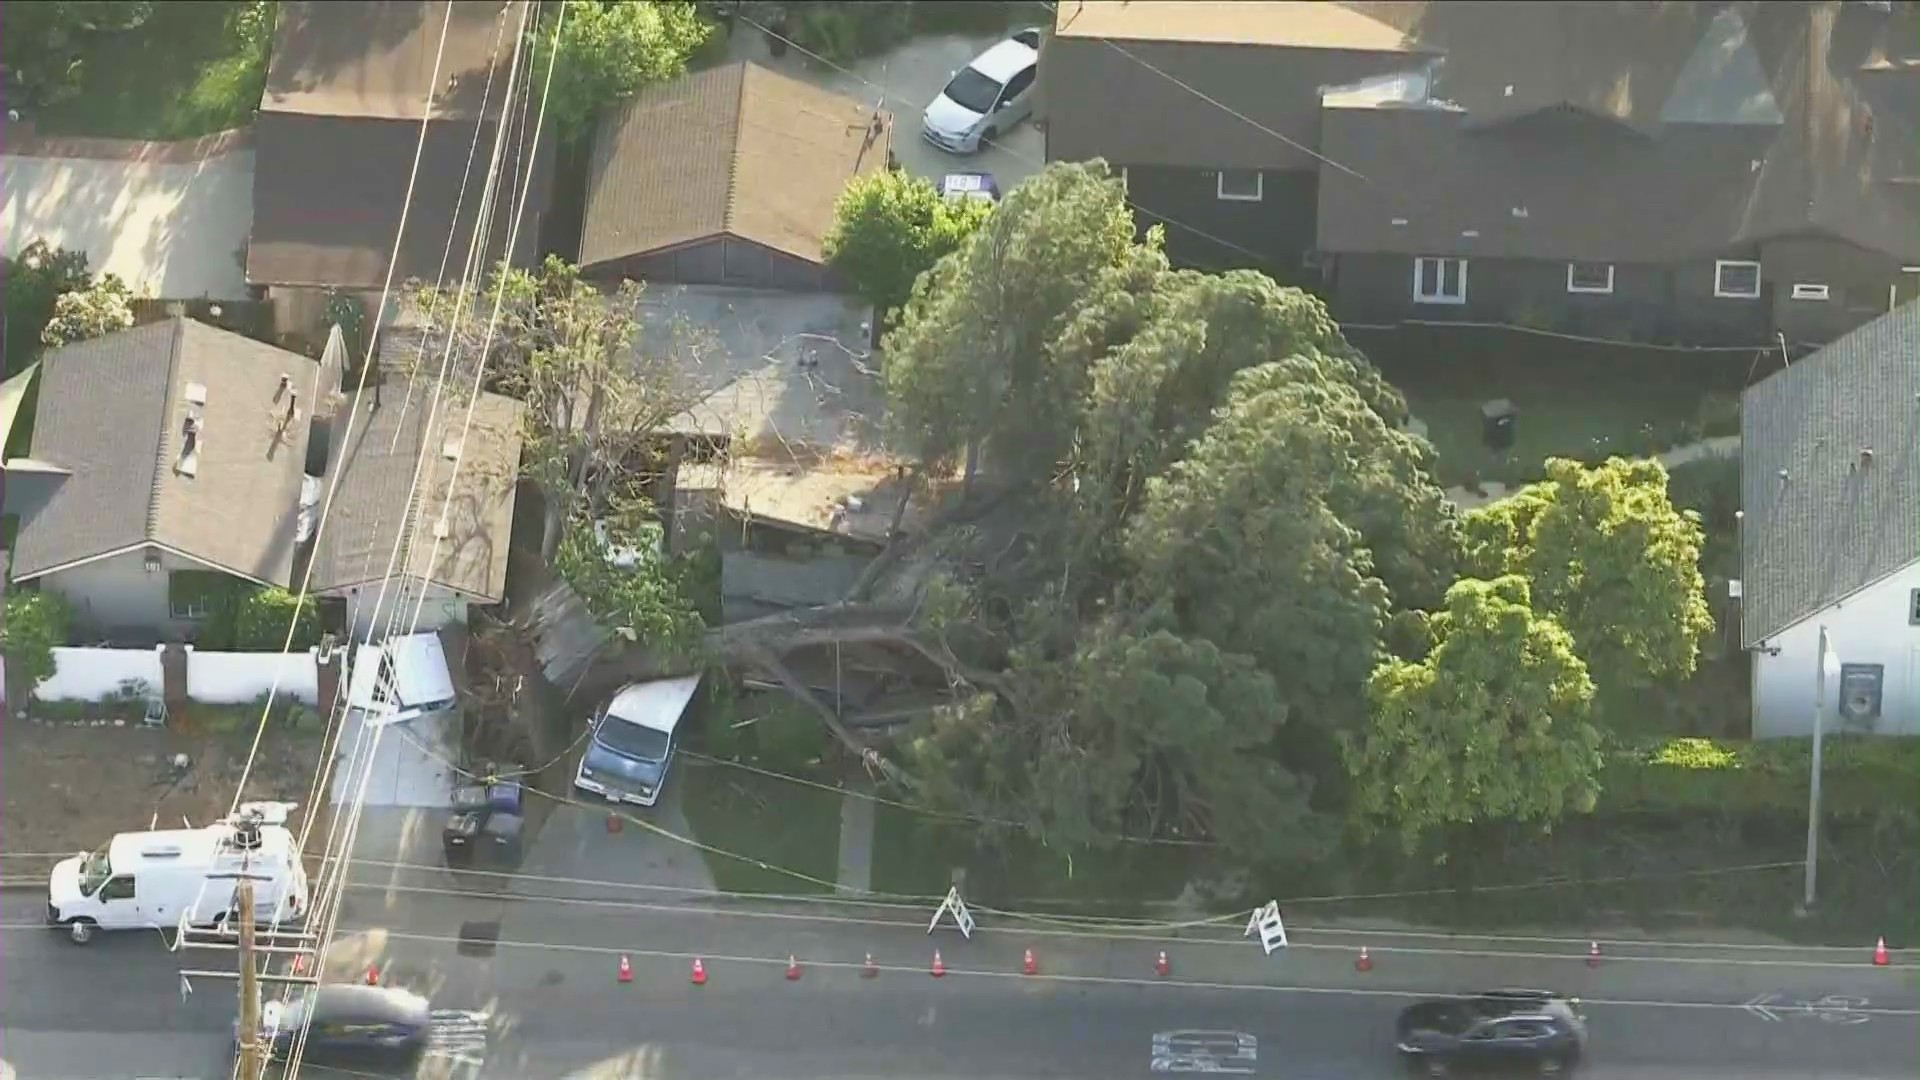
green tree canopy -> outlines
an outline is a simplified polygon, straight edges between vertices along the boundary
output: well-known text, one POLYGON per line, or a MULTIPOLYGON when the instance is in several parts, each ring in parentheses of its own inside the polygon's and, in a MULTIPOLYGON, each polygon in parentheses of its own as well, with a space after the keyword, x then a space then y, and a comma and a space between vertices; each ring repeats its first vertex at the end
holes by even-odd
POLYGON ((14 83, 9 89, 9 103, 46 109, 76 95, 83 75, 81 52, 90 37, 134 29, 146 22, 154 10, 152 0, 30 0, 6 5, 6 33, 0 36, 0 59, 14 83), (13 95, 24 90, 22 98, 13 95))
POLYGON ((42 350, 41 335, 54 313, 55 303, 61 295, 86 288, 92 281, 85 252, 51 247, 45 241, 35 239, 0 267, 0 284, 4 290, 5 350, 4 374, 9 377, 25 369, 42 350))
POLYGON ((1570 636, 1550 618, 1534 614, 1525 579, 1512 574, 1493 581, 1463 579, 1448 591, 1445 610, 1431 619, 1435 644, 1423 661, 1389 660, 1375 670, 1365 688, 1370 717, 1366 730, 1345 740, 1347 765, 1354 777, 1352 812, 1360 822, 1396 829, 1410 849, 1425 831, 1447 823, 1499 820, 1554 820, 1570 810, 1590 811, 1598 794, 1600 732, 1589 722, 1594 690, 1570 636))
POLYGON ((315 603, 311 599, 302 605, 295 595, 281 587, 265 587, 246 593, 235 607, 233 615, 234 648, 244 651, 279 651, 284 647, 296 652, 318 646, 321 635, 320 625, 315 603))
MULTIPOLYGON (((713 29, 692 3, 679 0, 567 0, 547 108, 550 121, 562 142, 579 143, 589 135, 600 110, 644 87, 682 74, 689 57, 707 40, 713 29)), ((536 29, 536 61, 533 67, 533 87, 541 86, 555 60, 552 33, 536 29)))
POLYGON ((876 318, 884 321, 907 302, 916 280, 947 254, 957 249, 992 212, 992 204, 981 200, 943 198, 930 180, 895 169, 885 169, 853 178, 836 201, 834 222, 823 244, 827 260, 875 309, 876 318))
POLYGON ((70 619, 70 609, 62 595, 44 590, 10 590, 4 602, 4 623, 0 623, 0 654, 6 658, 6 675, 12 689, 16 687, 28 692, 55 673, 56 665, 51 649, 66 644, 66 635, 70 619))
POLYGON ((1668 495, 1666 471, 1658 461, 1615 458, 1592 468, 1562 458, 1547 461, 1548 479, 1465 515, 1473 572, 1485 576, 1513 573, 1527 578, 1537 609, 1555 618, 1571 635, 1605 701, 1627 691, 1676 682, 1695 671, 1701 643, 1713 628, 1700 566, 1703 535, 1697 515, 1676 508, 1668 495))
POLYGON ((650 504, 638 500, 616 504, 598 524, 584 513, 574 515, 565 530, 552 565, 601 624, 619 636, 670 656, 685 650, 697 640, 703 624, 680 587, 680 574, 666 556, 662 529, 650 504))

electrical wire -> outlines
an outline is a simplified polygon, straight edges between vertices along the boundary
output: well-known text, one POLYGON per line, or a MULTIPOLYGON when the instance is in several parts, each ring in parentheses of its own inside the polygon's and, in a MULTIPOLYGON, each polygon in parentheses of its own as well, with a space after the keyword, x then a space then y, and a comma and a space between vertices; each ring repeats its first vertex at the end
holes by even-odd
MULTIPOLYGON (((742 14, 736 16, 738 21, 754 28, 800 53, 878 92, 882 100, 912 105, 880 83, 873 82, 850 69, 811 50, 790 38, 742 14)), ((1122 191, 1126 203, 1157 221, 1171 225, 1254 260, 1260 265, 1273 266, 1272 260, 1268 256, 1207 232, 1197 227, 1148 208, 1134 201, 1129 194, 1122 191)), ((996 145, 1010 156, 1027 164, 1043 168, 1047 164, 1045 160, 1013 151, 1011 147, 1001 143, 996 145)))

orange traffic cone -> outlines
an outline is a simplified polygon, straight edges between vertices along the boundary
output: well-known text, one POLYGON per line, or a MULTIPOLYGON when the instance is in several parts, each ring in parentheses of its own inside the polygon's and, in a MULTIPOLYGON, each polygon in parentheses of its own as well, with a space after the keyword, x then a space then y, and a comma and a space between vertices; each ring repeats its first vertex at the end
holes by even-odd
POLYGON ((940 952, 937 948, 933 957, 930 973, 934 978, 942 977, 946 972, 946 968, 940 952))
POLYGON ((1034 953, 1030 947, 1024 951, 1022 966, 1022 970, 1024 975, 1032 976, 1037 974, 1037 960, 1034 953))
POLYGON ((373 964, 369 964, 366 971, 364 980, 366 985, 371 986, 375 986, 379 985, 379 975, 377 967, 373 964))
POLYGON ((1601 959, 1601 951, 1597 941, 1591 941, 1589 951, 1586 960, 1587 967, 1596 968, 1600 965, 1601 959))
POLYGON ((691 983, 696 986, 706 985, 707 975, 703 962, 700 958, 695 958, 692 964, 690 978, 691 983))
POLYGON ((1354 963, 1355 970, 1361 972, 1367 972, 1372 969, 1373 964, 1367 947, 1363 945, 1360 950, 1359 954, 1354 963))
POLYGON ((292 973, 296 975, 303 975, 307 972, 308 958, 306 954, 295 955, 292 965, 292 973))
POLYGON ((1872 960, 1873 965, 1882 967, 1889 966, 1890 960, 1884 937, 1880 937, 1877 941, 1872 960))
POLYGON ((865 954, 860 974, 863 979, 872 979, 877 977, 879 970, 870 952, 865 954))
POLYGON ((789 962, 785 972, 785 978, 789 981, 798 981, 801 977, 801 970, 795 955, 790 954, 789 962))
POLYGON ((621 954, 618 961, 617 972, 617 981, 622 984, 631 983, 633 976, 629 957, 625 954, 621 954))
POLYGON ((1154 966, 1155 972, 1158 977, 1167 977, 1170 973, 1170 962, 1166 951, 1160 950, 1157 955, 1154 966))

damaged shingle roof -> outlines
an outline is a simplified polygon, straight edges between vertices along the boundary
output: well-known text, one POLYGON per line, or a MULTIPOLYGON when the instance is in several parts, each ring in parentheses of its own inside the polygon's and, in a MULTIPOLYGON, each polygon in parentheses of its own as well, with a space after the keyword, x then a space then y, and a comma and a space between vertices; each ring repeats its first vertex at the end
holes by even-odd
POLYGON ((43 504, 20 525, 14 553, 15 579, 27 579, 151 543, 232 574, 275 585, 289 584, 299 495, 319 366, 307 358, 181 316, 51 350, 42 361, 33 451, 36 459, 66 470, 43 504), (183 435, 188 415, 201 417, 191 477, 179 470, 183 435), (289 420, 290 404, 300 413, 289 420))
POLYGON ((1920 302, 1911 302, 1858 329, 1747 390, 1742 399, 1743 639, 1748 648, 1920 559, 1920 302))

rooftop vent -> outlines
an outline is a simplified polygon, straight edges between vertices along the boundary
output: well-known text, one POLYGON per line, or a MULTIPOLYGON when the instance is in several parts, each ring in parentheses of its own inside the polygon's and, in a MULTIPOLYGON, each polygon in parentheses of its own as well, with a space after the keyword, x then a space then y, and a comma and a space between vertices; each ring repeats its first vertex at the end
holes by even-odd
POLYGON ((290 393, 287 398, 287 407, 285 419, 290 423, 298 418, 298 412, 297 405, 298 397, 297 393, 290 393))
POLYGON ((197 406, 203 406, 207 404, 208 389, 204 384, 190 383, 185 387, 185 398, 188 403, 197 406))
POLYGON ((181 476, 192 477, 197 475, 199 461, 198 457, 201 444, 202 421, 199 417, 190 415, 185 420, 182 433, 182 446, 176 470, 181 476))

